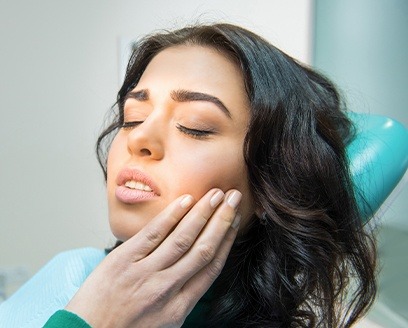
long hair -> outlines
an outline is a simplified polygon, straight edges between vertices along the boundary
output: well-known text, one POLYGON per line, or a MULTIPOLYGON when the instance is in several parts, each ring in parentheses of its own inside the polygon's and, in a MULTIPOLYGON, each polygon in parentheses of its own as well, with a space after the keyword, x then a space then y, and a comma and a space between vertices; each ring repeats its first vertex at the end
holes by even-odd
POLYGON ((230 58, 241 69, 250 106, 251 117, 243 148, 250 186, 257 211, 247 229, 236 240, 223 271, 212 287, 213 296, 206 326, 211 327, 225 326, 238 327, 349 327, 366 312, 374 300, 376 292, 375 273, 375 245, 372 237, 364 228, 356 203, 345 149, 347 144, 353 137, 353 126, 345 114, 340 96, 331 82, 320 74, 306 67, 248 30, 229 24, 214 24, 188 27, 147 36, 138 43, 131 57, 124 82, 118 94, 112 122, 103 132, 97 142, 98 158, 106 176, 106 156, 112 137, 123 122, 123 104, 126 94, 135 87, 146 67, 155 55, 168 47, 180 45, 198 45, 214 48, 230 58))

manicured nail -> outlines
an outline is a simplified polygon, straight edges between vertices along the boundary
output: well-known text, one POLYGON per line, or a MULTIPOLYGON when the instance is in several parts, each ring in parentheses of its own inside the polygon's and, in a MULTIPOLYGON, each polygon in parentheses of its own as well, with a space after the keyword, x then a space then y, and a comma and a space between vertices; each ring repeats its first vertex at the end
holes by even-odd
POLYGON ((239 204, 242 197, 242 195, 239 191, 235 191, 229 195, 227 201, 227 202, 231 207, 235 209, 239 204))
POLYGON ((190 207, 192 205, 193 201, 193 197, 189 195, 185 195, 187 196, 183 197, 180 203, 180 206, 185 209, 186 208, 190 207))
POLYGON ((219 205, 219 204, 222 200, 224 197, 224 193, 220 190, 219 190, 211 197, 210 202, 211 207, 215 208, 215 207, 219 205))
POLYGON ((231 225, 232 228, 234 229, 238 229, 239 226, 241 221, 242 217, 240 213, 237 213, 232 224, 231 225))

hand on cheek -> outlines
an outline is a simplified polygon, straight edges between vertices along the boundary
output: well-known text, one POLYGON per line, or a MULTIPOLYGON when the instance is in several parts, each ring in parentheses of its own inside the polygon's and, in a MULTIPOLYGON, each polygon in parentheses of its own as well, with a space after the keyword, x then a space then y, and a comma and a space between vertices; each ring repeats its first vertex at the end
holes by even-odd
POLYGON ((196 202, 191 195, 181 196, 175 200, 133 237, 110 253, 106 258, 88 278, 66 308, 80 316, 94 327, 107 326, 122 327, 141 326, 145 327, 152 326, 180 327, 191 310, 221 272, 237 233, 241 217, 237 211, 242 195, 238 190, 231 190, 224 194, 220 189, 212 189, 196 202))

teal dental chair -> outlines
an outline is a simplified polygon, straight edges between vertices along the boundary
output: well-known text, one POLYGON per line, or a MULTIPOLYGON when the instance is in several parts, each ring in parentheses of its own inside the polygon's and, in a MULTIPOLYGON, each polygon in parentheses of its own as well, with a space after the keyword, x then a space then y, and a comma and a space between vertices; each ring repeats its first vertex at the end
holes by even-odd
MULTIPOLYGON (((350 167, 356 189, 362 197, 358 198, 359 206, 365 220, 369 220, 384 202, 397 185, 406 172, 408 165, 408 130, 402 125, 394 120, 385 117, 379 116, 350 113, 351 119, 355 122, 357 130, 357 136, 347 149, 351 167, 350 167)), ((0 326, 25 328, 32 327, 41 327, 55 311, 64 308, 90 273, 105 258, 105 251, 92 248, 84 248, 63 252, 55 257, 9 299, 0 305, 0 326)))
POLYGON ((358 204, 361 212, 366 221, 370 219, 387 199, 403 177, 408 167, 408 130, 400 123, 392 119, 382 116, 352 113, 352 111, 349 116, 355 124, 357 131, 357 137, 348 145, 347 150, 350 163, 350 169, 356 191, 358 204))

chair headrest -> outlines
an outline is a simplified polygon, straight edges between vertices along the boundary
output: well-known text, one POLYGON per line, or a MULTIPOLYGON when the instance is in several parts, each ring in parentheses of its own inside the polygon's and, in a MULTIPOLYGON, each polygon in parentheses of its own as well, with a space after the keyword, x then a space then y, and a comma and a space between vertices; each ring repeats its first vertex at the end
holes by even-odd
POLYGON ((367 220, 376 212, 397 185, 407 170, 408 166, 408 130, 400 123, 388 117, 350 112, 348 115, 354 123, 356 128, 356 137, 347 147, 347 153, 350 163, 350 168, 352 177, 357 193, 357 199, 362 216, 367 220))

